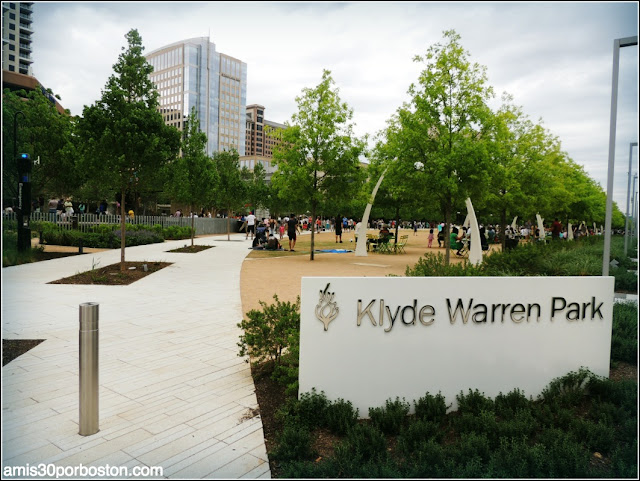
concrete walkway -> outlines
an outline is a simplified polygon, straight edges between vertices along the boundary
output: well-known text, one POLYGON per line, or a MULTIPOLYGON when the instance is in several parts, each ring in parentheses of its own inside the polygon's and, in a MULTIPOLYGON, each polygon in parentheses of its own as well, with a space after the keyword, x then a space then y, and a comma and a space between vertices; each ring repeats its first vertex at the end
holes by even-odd
POLYGON ((240 295, 240 268, 250 245, 243 234, 233 234, 229 242, 226 235, 197 238, 196 243, 215 247, 193 255, 166 252, 191 243, 186 240, 126 248, 126 261, 162 261, 174 264, 127 286, 52 285, 48 282, 120 261, 120 249, 93 253, 2 269, 2 339, 42 339, 46 340, 2 368, 2 466, 36 466, 41 463, 58 467, 127 467, 129 477, 134 477, 133 467, 162 467, 163 478, 271 478, 261 420, 254 410, 258 407, 249 365, 237 355, 242 313, 240 295), (99 392, 100 432, 90 436, 79 436, 79 362, 78 357, 79 305, 89 301, 99 303, 99 392))

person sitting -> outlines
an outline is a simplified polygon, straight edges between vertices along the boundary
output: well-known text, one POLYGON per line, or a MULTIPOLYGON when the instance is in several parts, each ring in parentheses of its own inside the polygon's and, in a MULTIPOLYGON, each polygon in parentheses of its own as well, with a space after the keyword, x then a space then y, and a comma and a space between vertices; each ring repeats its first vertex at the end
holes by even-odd
POLYGON ((269 238, 265 246, 265 250, 281 250, 283 249, 278 239, 272 234, 270 234, 269 238))
POLYGON ((460 255, 460 250, 464 247, 462 240, 463 236, 459 232, 458 227, 453 227, 450 236, 450 249, 456 249, 456 255, 460 255))
POLYGON ((391 232, 390 232, 387 224, 383 224, 380 228, 378 238, 370 240, 370 243, 374 251, 379 249, 381 244, 387 244, 391 237, 391 232))
POLYGON ((265 232, 266 230, 264 226, 260 227, 258 227, 257 231, 252 243, 252 248, 264 249, 264 247, 267 243, 267 238, 265 232))

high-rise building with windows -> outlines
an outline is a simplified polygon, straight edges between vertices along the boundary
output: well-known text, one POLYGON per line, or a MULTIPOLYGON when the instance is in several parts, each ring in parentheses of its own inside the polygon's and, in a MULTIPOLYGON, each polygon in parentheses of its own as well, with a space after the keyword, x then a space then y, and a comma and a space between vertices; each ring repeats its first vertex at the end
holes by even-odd
POLYGON ((261 163, 265 167, 266 177, 268 182, 275 171, 275 167, 272 163, 273 153, 273 147, 281 142, 277 136, 270 136, 266 134, 266 128, 276 129, 285 128, 285 125, 268 120, 264 118, 265 107, 257 104, 253 104, 246 107, 246 130, 245 155, 240 158, 240 167, 246 167, 252 171, 257 163, 261 163))
POLYGON ((33 61, 31 55, 32 50, 33 16, 33 2, 2 2, 2 50, 3 54, 2 61, 2 68, 7 71, 32 76, 32 65, 33 61))
POLYGON ((154 69, 151 78, 158 90, 160 109, 166 124, 173 125, 181 131, 184 127, 184 119, 190 115, 192 107, 196 109, 200 124, 200 128, 208 137, 207 152, 210 156, 215 152, 235 149, 241 157, 245 154, 247 67, 246 63, 225 54, 217 52, 214 43, 207 37, 200 37, 177 42, 158 49, 145 56, 154 69))

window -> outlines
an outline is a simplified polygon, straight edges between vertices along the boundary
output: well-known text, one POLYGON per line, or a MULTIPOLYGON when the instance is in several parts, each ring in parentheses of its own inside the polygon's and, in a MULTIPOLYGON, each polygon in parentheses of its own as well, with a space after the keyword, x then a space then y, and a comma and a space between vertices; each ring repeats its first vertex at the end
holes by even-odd
POLYGON ((10 71, 14 72, 15 70, 15 66, 13 65, 9 65, 9 71, 10 71))
POLYGON ((9 39, 11 40, 15 40, 15 35, 13 34, 9 34, 9 39))
POLYGON ((10 30, 15 30, 15 24, 11 23, 10 24, 9 26, 10 30))
POLYGON ((15 56, 10 54, 9 57, 9 61, 15 61, 15 56))
POLYGON ((15 46, 14 44, 10 44, 9 46, 9 50, 14 51, 15 51, 15 46))
POLYGON ((15 18, 15 13, 11 13, 10 12, 9 17, 11 20, 15 20, 16 16, 15 18))

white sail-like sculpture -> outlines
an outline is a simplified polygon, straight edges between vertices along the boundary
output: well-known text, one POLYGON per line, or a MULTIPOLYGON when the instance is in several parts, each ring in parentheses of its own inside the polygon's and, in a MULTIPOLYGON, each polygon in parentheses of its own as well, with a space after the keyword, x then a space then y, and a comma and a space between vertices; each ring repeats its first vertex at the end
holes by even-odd
POLYGON ((568 229, 567 227, 568 236, 568 240, 574 240, 573 230, 572 228, 572 224, 570 223, 568 223, 568 229))
POLYGON ((517 230, 517 225, 516 223, 518 216, 515 216, 512 222, 511 226, 514 232, 514 234, 517 230))
POLYGON ((383 179, 387 169, 386 168, 380 177, 372 193, 362 218, 359 231, 356 232, 357 238, 355 256, 363 257, 367 257, 367 250, 366 246, 367 240, 366 235, 370 212, 374 200, 379 187, 383 179))
POLYGON ((540 232, 539 237, 540 240, 546 240, 546 236, 544 226, 543 220, 539 214, 536 214, 536 216, 539 232, 540 232))
POLYGON ((481 245, 479 228, 476 216, 470 198, 465 199, 468 212, 465 222, 469 222, 471 229, 471 242, 469 256, 469 262, 474 265, 479 265, 482 261, 482 245, 481 245))

